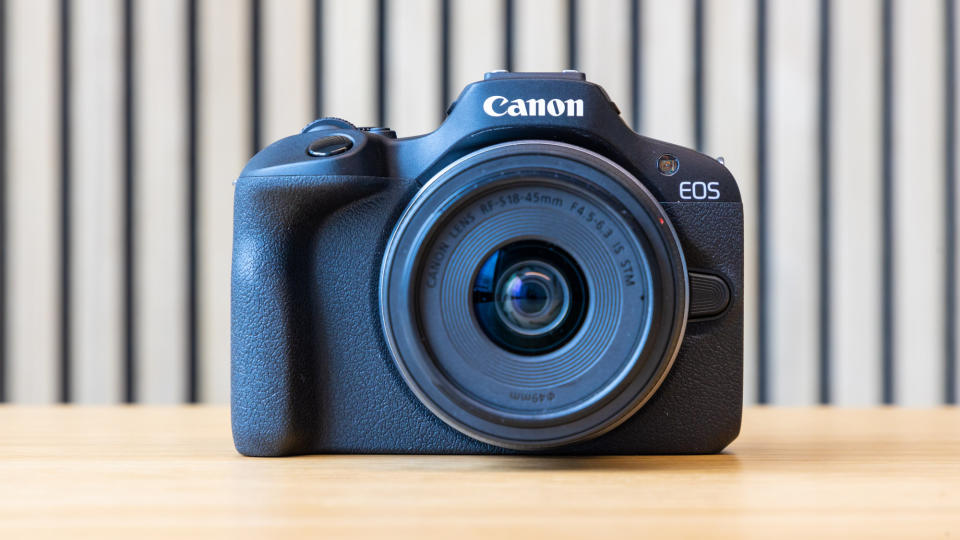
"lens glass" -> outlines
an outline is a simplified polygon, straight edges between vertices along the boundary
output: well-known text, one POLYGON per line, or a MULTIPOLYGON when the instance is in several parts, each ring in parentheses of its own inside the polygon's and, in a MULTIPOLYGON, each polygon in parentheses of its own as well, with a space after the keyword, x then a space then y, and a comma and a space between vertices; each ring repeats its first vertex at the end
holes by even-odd
POLYGON ((562 321, 569 303, 569 291, 564 279, 554 267, 540 261, 532 260, 521 262, 504 272, 496 287, 495 298, 498 315, 514 332, 526 335, 539 335, 550 331, 562 321))
POLYGON ((542 354, 559 348, 572 337, 583 322, 587 305, 587 292, 582 272, 571 256, 555 245, 537 240, 527 240, 509 244, 493 252, 480 266, 473 286, 473 305, 478 322, 487 336, 500 346, 512 352, 528 355, 542 354))

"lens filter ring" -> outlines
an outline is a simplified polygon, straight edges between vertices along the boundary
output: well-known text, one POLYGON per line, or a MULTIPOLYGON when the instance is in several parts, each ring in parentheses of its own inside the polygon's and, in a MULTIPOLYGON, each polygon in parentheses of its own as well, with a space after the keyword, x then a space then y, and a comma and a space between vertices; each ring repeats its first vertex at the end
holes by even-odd
POLYGON ((673 364, 686 322, 687 288, 685 264, 677 236, 662 208, 637 179, 606 158, 573 145, 544 141, 520 141, 487 147, 454 162, 425 183, 401 217, 388 242, 381 271, 380 298, 384 334, 400 374, 420 400, 449 425, 479 440, 512 449, 546 449, 597 437, 627 419, 651 397, 673 364), (506 346, 489 327, 478 304, 487 305, 487 313, 524 346, 506 346), (502 265, 489 269, 491 259, 503 256, 502 265), (498 306, 498 290, 509 305, 498 306))

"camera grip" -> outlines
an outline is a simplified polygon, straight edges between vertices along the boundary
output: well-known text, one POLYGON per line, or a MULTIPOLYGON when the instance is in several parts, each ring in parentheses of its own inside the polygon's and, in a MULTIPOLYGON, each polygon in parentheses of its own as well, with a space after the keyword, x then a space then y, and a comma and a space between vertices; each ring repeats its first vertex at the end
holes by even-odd
POLYGON ((310 327, 312 298, 308 298, 310 267, 317 258, 312 243, 325 219, 344 206, 382 191, 397 179, 377 177, 338 176, 282 176, 278 177, 241 177, 235 189, 231 308, 231 414, 235 446, 242 454, 260 456, 289 455, 306 451, 316 429, 315 393, 310 364, 313 359, 310 327))

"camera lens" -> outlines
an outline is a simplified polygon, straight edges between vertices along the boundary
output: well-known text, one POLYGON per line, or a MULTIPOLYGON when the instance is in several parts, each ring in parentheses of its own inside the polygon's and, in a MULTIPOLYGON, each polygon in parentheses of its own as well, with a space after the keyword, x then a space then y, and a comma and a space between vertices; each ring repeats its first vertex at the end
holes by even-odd
POLYGON ((577 443, 604 434, 630 417, 652 396, 670 370, 683 335, 687 311, 687 275, 682 251, 668 216, 647 188, 636 178, 608 158, 575 146, 551 141, 515 141, 480 149, 454 162, 423 183, 400 218, 385 248, 379 291, 384 336, 401 377, 418 399, 444 422, 475 439, 510 449, 544 449, 577 443))
POLYGON ((587 303, 587 290, 582 271, 569 254, 558 246, 542 241, 523 241, 511 243, 494 251, 481 265, 474 283, 472 300, 476 317, 485 334, 498 345, 514 353, 526 355, 543 354, 561 347, 574 335, 584 319, 587 303))
POLYGON ((564 280, 553 268, 537 261, 525 261, 509 269, 498 281, 494 300, 498 314, 511 330, 522 335, 537 335, 547 332, 556 326, 563 318, 569 294, 564 280))

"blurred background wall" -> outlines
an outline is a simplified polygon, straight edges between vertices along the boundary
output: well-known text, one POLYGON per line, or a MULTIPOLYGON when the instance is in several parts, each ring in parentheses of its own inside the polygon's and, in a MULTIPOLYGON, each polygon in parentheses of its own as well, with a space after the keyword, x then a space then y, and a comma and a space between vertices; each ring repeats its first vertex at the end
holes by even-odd
POLYGON ((723 157, 740 184, 745 204, 747 260, 746 401, 794 405, 815 403, 933 405, 957 400, 957 8, 952 0, 22 0, 0 0, 2 35, 0 39, 0 284, 0 397, 18 403, 69 401, 81 403, 227 401, 228 391, 232 180, 254 151, 326 114, 363 125, 390 125, 403 136, 432 131, 461 87, 491 69, 538 71, 577 68, 605 87, 635 130, 723 157))

